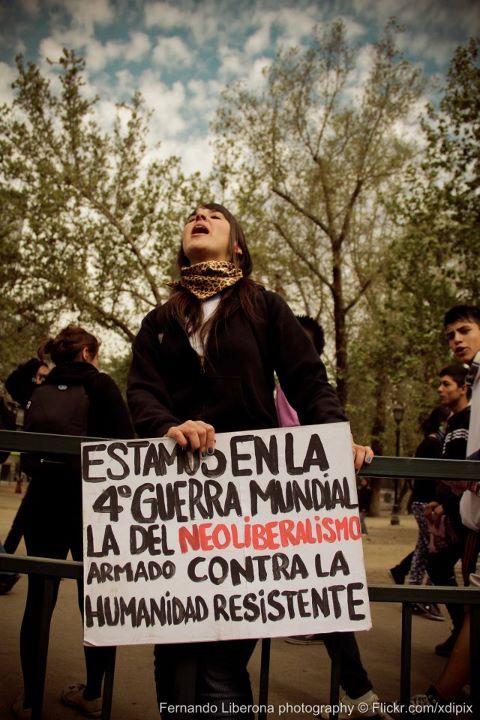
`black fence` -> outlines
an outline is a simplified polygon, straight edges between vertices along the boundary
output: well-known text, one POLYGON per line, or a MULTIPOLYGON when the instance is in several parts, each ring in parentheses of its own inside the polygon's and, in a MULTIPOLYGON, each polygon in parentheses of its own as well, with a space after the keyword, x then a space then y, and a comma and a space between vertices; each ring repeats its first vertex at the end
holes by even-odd
MULTIPOLYGON (((399 701, 405 708, 409 705, 411 681, 411 651, 412 609, 415 603, 452 603, 468 605, 470 609, 471 703, 473 707, 472 718, 480 718, 480 686, 477 676, 480 665, 480 587, 459 588, 423 586, 369 585, 369 597, 371 602, 393 602, 402 604, 402 621, 399 701)), ((471 461, 433 460, 410 458, 375 457, 372 463, 361 470, 360 475, 368 477, 394 478, 440 478, 444 480, 480 480, 480 463, 471 461)), ((45 579, 42 607, 46 610, 50 605, 56 578, 82 579, 83 564, 79 562, 34 557, 0 554, 0 571, 42 575, 45 579)), ((0 431, 0 450, 70 456, 79 454, 81 442, 96 442, 99 438, 86 438, 5 431, 0 431)), ((49 640, 49 625, 48 612, 44 613, 41 624, 39 653, 35 659, 38 682, 37 693, 32 704, 32 720, 41 720, 49 640)), ((265 638, 262 643, 260 682, 258 704, 262 709, 257 720, 266 720, 268 701, 271 640, 265 638)), ((104 683, 102 720, 110 720, 112 707, 116 650, 112 648, 104 683)), ((329 705, 338 705, 339 695, 340 659, 337 655, 332 661, 329 705)), ((332 720, 336 718, 336 714, 331 714, 332 720)))

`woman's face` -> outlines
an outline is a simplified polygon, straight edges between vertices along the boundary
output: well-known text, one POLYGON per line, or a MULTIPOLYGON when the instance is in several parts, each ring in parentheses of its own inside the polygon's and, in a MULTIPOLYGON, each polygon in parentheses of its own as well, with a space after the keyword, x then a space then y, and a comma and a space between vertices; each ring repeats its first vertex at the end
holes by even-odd
POLYGON ((231 261, 230 238, 230 224, 220 211, 206 208, 198 208, 187 220, 183 231, 182 242, 183 251, 191 264, 208 261, 231 261))

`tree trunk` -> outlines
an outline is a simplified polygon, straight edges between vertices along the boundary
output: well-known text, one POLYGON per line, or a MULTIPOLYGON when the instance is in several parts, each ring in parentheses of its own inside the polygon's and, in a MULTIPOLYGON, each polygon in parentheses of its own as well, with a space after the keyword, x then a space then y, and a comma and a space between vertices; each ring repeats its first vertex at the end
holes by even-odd
POLYGON ((375 387, 375 409, 371 432, 371 447, 377 455, 383 455, 383 442, 386 424, 386 391, 388 378, 384 365, 376 368, 375 387))
POLYGON ((332 289, 334 317, 335 335, 336 380, 337 393, 343 406, 345 407, 348 397, 346 378, 347 367, 348 363, 347 348, 346 325, 346 316, 344 306, 341 266, 341 255, 340 250, 334 250, 333 278, 332 289))

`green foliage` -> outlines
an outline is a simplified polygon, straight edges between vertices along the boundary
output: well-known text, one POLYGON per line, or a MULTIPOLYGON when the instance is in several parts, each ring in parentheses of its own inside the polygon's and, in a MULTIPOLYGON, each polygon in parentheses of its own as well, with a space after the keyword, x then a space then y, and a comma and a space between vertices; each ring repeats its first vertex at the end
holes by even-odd
POLYGON ((127 378, 131 360, 130 352, 126 352, 126 353, 118 355, 114 357, 110 357, 106 360, 101 359, 100 365, 102 371, 107 372, 114 380, 124 395, 126 394, 127 378))
POLYGON ((320 316, 334 338, 334 363, 337 388, 345 403, 347 397, 348 365, 348 343, 356 318, 366 313, 365 293, 381 274, 391 242, 392 227, 384 208, 383 195, 390 193, 414 150, 394 129, 407 117, 424 86, 424 79, 399 54, 395 45, 396 25, 390 22, 379 42, 373 47, 369 73, 360 84, 356 72, 355 53, 347 44, 344 24, 338 20, 326 31, 316 30, 307 49, 295 48, 280 50, 267 74, 265 90, 255 94, 240 85, 227 89, 214 126, 222 164, 219 169, 223 188, 228 188, 243 217, 249 217, 255 247, 262 262, 262 275, 273 288, 280 284, 288 299, 310 314, 320 316))
POLYGON ((437 371, 450 357, 442 336, 441 320, 445 309, 459 301, 478 302, 479 210, 478 184, 480 101, 477 41, 456 51, 438 110, 430 106, 422 121, 423 134, 417 146, 404 140, 400 129, 425 88, 425 79, 400 56, 395 46, 396 24, 391 22, 374 48, 369 75, 359 84, 354 51, 347 45, 344 27, 339 20, 324 33, 316 31, 308 49, 281 50, 266 75, 265 89, 257 94, 239 86, 227 89, 215 126, 222 165, 219 169, 222 189, 235 201, 252 239, 264 282, 283 292, 294 307, 319 318, 327 331, 327 361, 333 357, 328 338, 334 336, 333 361, 337 387, 348 410, 356 436, 371 440, 377 451, 394 453, 395 443, 392 406, 401 401, 406 409, 402 433, 402 452, 411 454, 418 443, 418 417, 436 404, 437 371))
MULTIPOLYGON (((117 109, 117 116, 112 130, 102 130, 97 119, 97 98, 87 99, 84 94, 84 61, 65 49, 51 80, 43 76, 37 66, 18 60, 18 77, 14 85, 16 96, 13 104, 2 106, 0 114, 0 192, 3 197, 16 198, 10 203, 11 217, 10 226, 15 227, 14 254, 4 269, 7 276, 14 274, 24 302, 37 308, 47 323, 57 326, 71 317, 113 331, 126 341, 133 338, 143 314, 169 296, 166 283, 171 279, 184 214, 204 192, 204 184, 198 175, 185 177, 178 158, 154 159, 147 145, 148 116, 138 94, 117 109)), ((16 308, 17 294, 9 290, 9 301, 16 308)))
MULTIPOLYGON (((19 247, 19 241, 22 229, 22 223, 20 219, 22 208, 22 198, 19 193, 0 190, 0 203, 2 210, 0 217, 0 324, 2 330, 2 347, 0 355, 0 381, 4 382, 9 373, 20 361, 24 361, 35 355, 38 347, 48 331, 48 322, 41 311, 40 304, 41 300, 33 274, 24 274, 22 270, 23 259, 19 247)), ((34 248, 30 248, 30 268, 35 261, 34 248)))
POLYGON ((478 150, 480 143, 480 89, 479 40, 471 40, 466 47, 456 49, 448 74, 448 81, 438 109, 430 106, 422 124, 426 142, 426 147, 420 163, 412 166, 406 195, 398 200, 398 217, 403 226, 403 237, 398 249, 406 261, 401 286, 411 297, 416 280, 421 276, 424 300, 437 305, 441 312, 455 302, 477 302, 480 294, 480 279, 478 271, 478 259, 480 251, 480 163, 478 150))
MULTIPOLYGON (((347 43, 343 22, 338 21, 325 31, 315 30, 308 48, 281 49, 265 77, 265 87, 256 93, 239 84, 226 89, 215 122, 218 164, 213 177, 219 199, 234 208, 246 229, 258 279, 284 295, 297 312, 305 312, 321 320, 327 335, 327 360, 352 421, 355 437, 372 441, 378 451, 394 453, 393 403, 400 401, 407 407, 402 430, 402 452, 411 455, 418 441, 418 416, 436 402, 437 371, 449 358, 442 339, 441 319, 445 309, 457 302, 479 302, 480 215, 479 200, 480 80, 477 39, 456 50, 440 102, 425 112, 418 146, 406 141, 400 129, 425 88, 424 78, 397 53, 395 23, 390 23, 372 50, 368 74, 359 78, 357 54, 347 43)), ((108 132, 98 122, 98 99, 85 96, 84 61, 66 49, 49 80, 19 57, 15 102, 0 108, 0 319, 4 332, 0 366, 0 380, 17 363, 32 355, 48 329, 74 319, 128 341, 133 337, 142 314, 167 298, 184 211, 213 193, 198 175, 185 176, 176 157, 159 160, 147 143, 149 118, 138 95, 119 107, 114 125, 108 132)), ((128 360, 124 345, 106 366, 123 387, 128 360)))
MULTIPOLYGON (((404 422, 404 454, 412 454, 418 441, 418 417, 437 403, 438 370, 449 361, 448 349, 442 337, 442 316, 448 308, 459 302, 478 303, 479 291, 478 259, 480 252, 479 202, 480 72, 478 65, 478 41, 472 41, 456 50, 450 67, 447 83, 437 109, 430 105, 422 121, 424 136, 423 152, 410 164, 404 182, 388 200, 387 208, 397 227, 397 237, 391 245, 380 283, 376 283, 375 309, 363 331, 353 343, 353 364, 350 368, 364 396, 369 383, 372 391, 376 372, 384 376, 372 401, 383 404, 384 423, 380 423, 380 435, 388 439, 388 419, 393 401, 402 401, 407 410, 404 422)), ((359 417, 358 408, 352 408, 352 415, 359 417)), ((389 444, 392 448, 393 439, 390 426, 389 444)))

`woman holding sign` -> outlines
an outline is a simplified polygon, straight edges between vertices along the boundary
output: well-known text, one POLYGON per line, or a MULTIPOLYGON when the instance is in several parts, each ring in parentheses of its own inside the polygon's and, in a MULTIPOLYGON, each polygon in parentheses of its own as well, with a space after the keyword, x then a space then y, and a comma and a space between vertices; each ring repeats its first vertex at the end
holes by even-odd
MULTIPOLYGON (((180 277, 168 302, 147 315, 135 340, 127 394, 136 430, 143 437, 169 437, 205 457, 214 451, 215 433, 278 427, 274 399, 274 376, 276 372, 287 397, 298 412, 302 424, 341 422, 347 420, 335 391, 329 384, 324 365, 288 306, 280 296, 265 289, 251 279, 252 262, 241 226, 233 215, 221 205, 210 203, 200 206, 189 215, 184 227, 178 258, 180 277)), ((256 643, 251 640, 230 641, 157 646, 155 651, 157 693, 164 720, 181 717, 175 708, 182 704, 198 704, 209 710, 209 718, 252 718, 252 695, 246 666, 256 643)), ((370 448, 353 445, 354 460, 356 469, 374 456, 370 448)))

